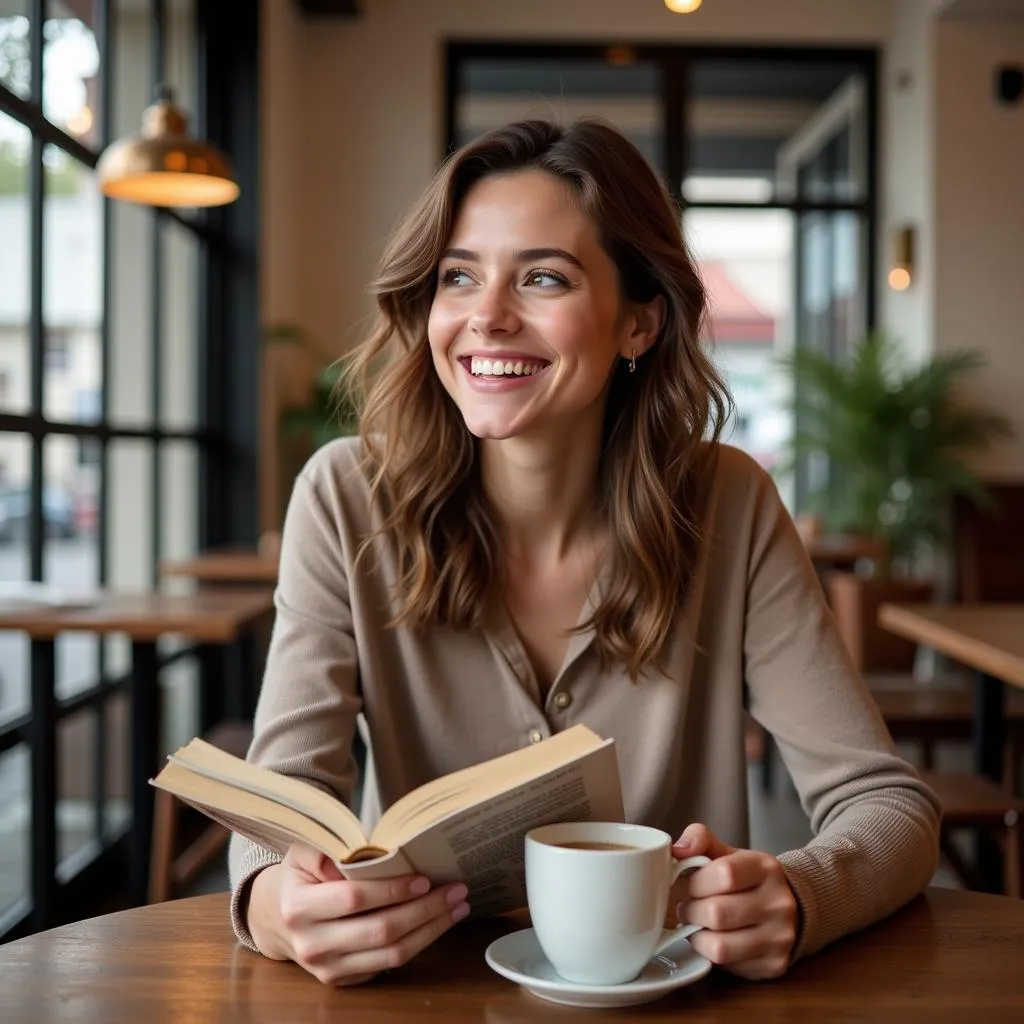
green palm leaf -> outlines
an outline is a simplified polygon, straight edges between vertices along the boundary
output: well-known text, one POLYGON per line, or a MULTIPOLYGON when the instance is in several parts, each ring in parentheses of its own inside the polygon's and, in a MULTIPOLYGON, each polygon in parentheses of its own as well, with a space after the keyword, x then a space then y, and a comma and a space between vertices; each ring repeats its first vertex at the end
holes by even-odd
POLYGON ((970 457, 1013 435, 1008 420, 971 402, 966 392, 970 380, 985 364, 980 354, 972 351, 945 352, 916 367, 907 366, 893 341, 881 333, 870 335, 853 348, 845 362, 839 363, 800 345, 783 362, 793 375, 795 387, 791 408, 796 426, 781 472, 792 471, 801 459, 811 454, 826 456, 834 482, 811 498, 812 506, 824 514, 831 528, 882 537, 894 559, 909 563, 923 543, 941 543, 947 540, 950 502, 958 493, 983 506, 990 501, 988 490, 968 465, 970 457))

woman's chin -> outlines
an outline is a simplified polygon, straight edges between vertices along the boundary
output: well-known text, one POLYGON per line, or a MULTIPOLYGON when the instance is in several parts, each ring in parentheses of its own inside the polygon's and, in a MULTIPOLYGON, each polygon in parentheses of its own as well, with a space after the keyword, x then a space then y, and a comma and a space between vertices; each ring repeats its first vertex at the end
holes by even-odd
POLYGON ((500 441, 510 439, 517 436, 520 432, 506 425, 484 424, 477 424, 466 422, 467 429, 478 440, 500 441))

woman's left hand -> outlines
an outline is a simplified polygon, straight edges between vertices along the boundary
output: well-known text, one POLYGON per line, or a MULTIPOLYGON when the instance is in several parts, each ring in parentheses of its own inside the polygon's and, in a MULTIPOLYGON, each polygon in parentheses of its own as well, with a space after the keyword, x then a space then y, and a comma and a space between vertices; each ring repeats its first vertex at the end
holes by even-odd
POLYGON ((689 942, 696 952, 733 974, 753 980, 782 976, 789 964, 797 934, 798 904, 780 863, 769 854, 745 849, 735 849, 722 842, 703 824, 691 824, 673 846, 673 855, 680 858, 702 854, 712 858, 712 863, 696 870, 688 879, 688 898, 677 905, 679 922, 703 925, 703 930, 694 934, 689 942))

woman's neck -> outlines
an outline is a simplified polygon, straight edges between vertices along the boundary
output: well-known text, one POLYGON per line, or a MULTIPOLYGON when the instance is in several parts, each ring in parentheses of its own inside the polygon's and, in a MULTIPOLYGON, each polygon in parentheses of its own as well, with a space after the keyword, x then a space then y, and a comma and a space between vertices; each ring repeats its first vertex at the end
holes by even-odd
POLYGON ((569 437, 543 440, 516 438, 501 441, 483 440, 480 451, 482 487, 495 517, 499 537, 510 560, 533 564, 557 564, 581 546, 591 544, 600 531, 597 516, 600 433, 592 438, 569 437))

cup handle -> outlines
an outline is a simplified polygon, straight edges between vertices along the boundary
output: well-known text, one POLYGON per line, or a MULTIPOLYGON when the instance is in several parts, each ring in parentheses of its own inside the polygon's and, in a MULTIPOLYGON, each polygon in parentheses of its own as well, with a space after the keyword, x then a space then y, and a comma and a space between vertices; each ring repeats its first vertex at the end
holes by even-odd
MULTIPOLYGON (((695 924, 687 924, 678 926, 658 944, 653 955, 662 955, 670 948, 701 930, 703 926, 695 924)), ((670 882, 673 883, 680 877, 691 873, 699 868, 711 863, 711 858, 701 855, 696 855, 677 861, 674 867, 670 882)))

